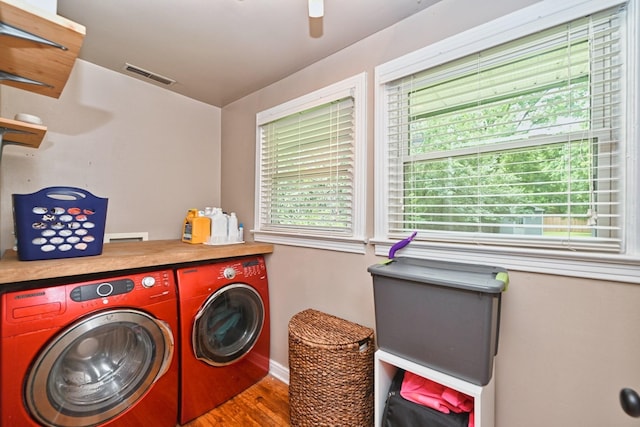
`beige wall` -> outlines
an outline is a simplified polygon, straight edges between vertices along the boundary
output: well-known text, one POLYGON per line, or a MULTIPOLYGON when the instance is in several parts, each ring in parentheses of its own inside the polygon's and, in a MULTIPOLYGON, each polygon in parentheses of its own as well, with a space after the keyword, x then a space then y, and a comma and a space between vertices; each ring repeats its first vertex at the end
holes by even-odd
POLYGON ((13 245, 11 195, 32 193, 46 187, 59 185, 80 187, 98 196, 109 198, 106 231, 110 233, 147 231, 151 240, 179 238, 183 220, 189 208, 220 204, 220 109, 173 93, 152 85, 79 60, 60 98, 55 99, 6 86, 0 88, 0 115, 12 119, 16 113, 29 113, 40 117, 49 128, 39 150, 9 145, 4 150, 0 172, 0 245, 3 251, 13 245))
MULTIPOLYGON (((625 415, 618 404, 618 392, 624 385, 640 389, 640 335, 636 329, 640 323, 640 286, 511 271, 511 288, 504 294, 499 354, 496 359, 497 427, 534 427, 573 426, 590 427, 638 425, 638 421, 625 415)), ((369 198, 367 204, 369 236, 373 229, 373 72, 375 66, 443 38, 533 3, 532 0, 509 0, 485 2, 474 0, 445 0, 419 14, 327 58, 283 80, 222 108, 222 207, 238 212, 247 229, 251 229, 254 205, 255 113, 364 71, 369 72, 368 155, 369 198)), ((306 308, 313 307, 371 327, 375 324, 371 279, 366 267, 378 261, 370 247, 365 256, 278 245, 268 259, 271 303, 272 337, 272 359, 287 366, 287 323, 292 315, 306 308)))

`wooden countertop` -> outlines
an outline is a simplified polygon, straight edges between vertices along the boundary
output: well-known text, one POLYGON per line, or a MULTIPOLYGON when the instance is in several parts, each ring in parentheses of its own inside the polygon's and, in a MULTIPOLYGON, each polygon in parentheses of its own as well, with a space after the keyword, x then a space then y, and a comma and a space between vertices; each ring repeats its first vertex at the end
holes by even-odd
POLYGON ((175 240, 160 240, 154 241, 119 242, 104 243, 102 255, 94 256, 32 261, 19 261, 16 252, 12 250, 6 251, 0 262, 0 285, 5 284, 36 281, 40 280, 93 274, 161 266, 171 266, 195 262, 269 253, 273 253, 273 245, 260 243, 247 243, 216 246, 202 245, 194 245, 175 240))

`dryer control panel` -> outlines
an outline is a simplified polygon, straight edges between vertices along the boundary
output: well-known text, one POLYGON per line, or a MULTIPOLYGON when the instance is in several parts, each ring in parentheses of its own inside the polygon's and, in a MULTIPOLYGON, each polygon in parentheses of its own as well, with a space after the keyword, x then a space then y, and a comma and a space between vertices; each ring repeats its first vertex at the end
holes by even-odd
POLYGON ((172 270, 160 270, 113 277, 97 280, 85 281, 47 287, 10 292, 0 295, 0 332, 6 336, 13 336, 23 332, 26 323, 35 329, 46 329, 67 324, 70 320, 84 315, 92 310, 110 307, 131 307, 142 308, 168 301, 176 300, 175 278, 172 270))
POLYGON ((245 284, 267 294, 268 288, 267 267, 263 256, 250 256, 207 264, 181 268, 176 270, 177 287, 179 291, 179 300, 181 305, 186 305, 187 301, 198 300, 194 313, 198 310, 202 302, 202 298, 207 298, 217 291, 226 286, 234 284, 245 284))
MULTIPOLYGON (((226 262, 216 263, 206 267, 216 270, 215 277, 223 281, 241 281, 250 278, 263 278, 266 274, 266 265, 262 257, 253 257, 255 258, 226 262)), ((196 273, 204 270, 201 268, 196 268, 192 269, 185 269, 184 273, 196 273)))
POLYGON ((168 293, 172 280, 172 275, 170 271, 153 272, 137 274, 100 281, 80 283, 73 287, 69 293, 69 297, 72 301, 79 302, 83 302, 128 294, 133 292, 132 297, 141 297, 147 293, 160 296, 168 293))
POLYGON ((80 302, 109 296, 122 294, 130 292, 134 289, 135 285, 132 279, 122 279, 105 282, 96 283, 79 286, 73 289, 70 293, 70 297, 73 301, 80 302))
POLYGON ((246 277, 257 276, 264 274, 266 270, 266 268, 263 258, 258 258, 242 262, 243 275, 246 277))

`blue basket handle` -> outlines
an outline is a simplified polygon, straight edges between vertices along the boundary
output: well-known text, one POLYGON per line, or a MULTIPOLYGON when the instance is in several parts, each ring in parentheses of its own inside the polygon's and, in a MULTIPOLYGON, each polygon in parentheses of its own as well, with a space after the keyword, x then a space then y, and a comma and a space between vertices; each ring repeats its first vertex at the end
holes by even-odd
POLYGON ((73 187, 64 187, 61 186, 57 187, 50 187, 42 189, 39 193, 44 193, 47 197, 60 200, 79 200, 84 199, 88 196, 94 197, 93 195, 85 190, 79 188, 73 187), (52 195, 59 195, 66 196, 66 198, 60 198, 52 197, 52 195))

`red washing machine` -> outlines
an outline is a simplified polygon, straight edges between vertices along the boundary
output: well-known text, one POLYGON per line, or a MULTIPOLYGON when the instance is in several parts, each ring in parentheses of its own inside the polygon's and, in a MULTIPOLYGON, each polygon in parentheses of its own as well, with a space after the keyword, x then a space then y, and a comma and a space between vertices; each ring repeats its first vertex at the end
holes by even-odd
POLYGON ((266 266, 262 255, 218 262, 213 264, 180 269, 177 274, 181 328, 181 371, 180 388, 181 392, 179 418, 181 425, 205 413, 250 387, 266 376, 269 370, 270 332, 268 286, 266 266))
POLYGON ((78 283, 5 293, 1 296, 0 387, 0 426, 29 427, 81 427, 96 426, 113 427, 175 427, 178 411, 178 363, 174 339, 178 329, 177 298, 173 271, 167 270, 78 283))

